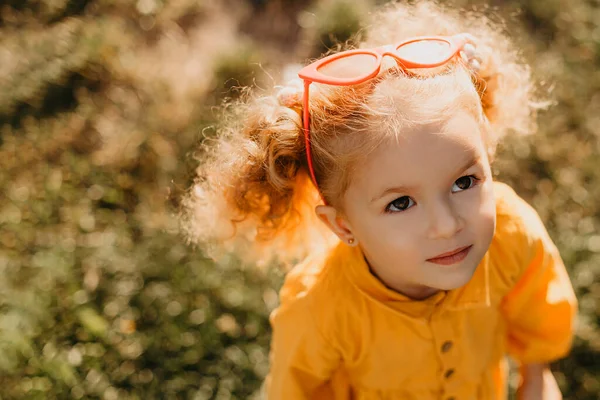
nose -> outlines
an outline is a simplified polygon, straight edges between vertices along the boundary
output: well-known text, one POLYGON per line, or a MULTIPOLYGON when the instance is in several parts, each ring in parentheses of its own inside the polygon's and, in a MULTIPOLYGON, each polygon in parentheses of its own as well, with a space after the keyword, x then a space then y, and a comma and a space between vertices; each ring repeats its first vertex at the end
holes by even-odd
POLYGON ((465 224, 464 220, 457 211, 450 199, 446 198, 447 199, 440 199, 430 206, 428 210, 429 218, 428 235, 430 239, 446 239, 451 238, 463 229, 465 224))

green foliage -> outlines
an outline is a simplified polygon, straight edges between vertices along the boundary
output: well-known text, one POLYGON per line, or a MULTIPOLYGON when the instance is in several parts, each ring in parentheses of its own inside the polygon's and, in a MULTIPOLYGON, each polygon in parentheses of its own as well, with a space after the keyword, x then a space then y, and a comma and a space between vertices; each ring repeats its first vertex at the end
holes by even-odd
MULTIPOLYGON (((29 1, 5 1, 0 14, 0 319, 0 383, 2 399, 99 398, 108 399, 188 398, 205 399, 250 398, 258 391, 268 367, 269 313, 275 306, 282 273, 242 267, 236 258, 216 264, 185 244, 177 232, 176 207, 178 195, 188 187, 195 164, 191 152, 214 117, 210 110, 231 86, 268 82, 268 74, 282 63, 320 54, 358 31, 370 1, 321 0, 300 9, 301 2, 280 0, 215 2, 139 0, 29 1), (301 32, 294 42, 264 41, 269 32, 301 32), (247 22, 268 15, 254 25, 247 22)), ((564 1, 504 1, 496 12, 508 15, 520 9, 516 22, 526 24, 521 40, 536 72, 554 84, 555 106, 540 115, 540 133, 526 138, 511 138, 503 144, 495 169, 502 180, 509 182, 539 210, 567 263, 581 303, 581 315, 573 354, 555 366, 567 399, 597 399, 600 388, 598 354, 600 347, 600 254, 600 186, 597 162, 600 117, 600 48, 598 4, 590 0, 564 1)), ((471 7, 478 1, 454 1, 471 7)))
POLYGON ((228 53, 221 55, 217 60, 214 70, 213 79, 217 86, 216 91, 225 89, 225 93, 231 94, 231 89, 247 87, 255 85, 255 80, 259 70, 260 58, 257 51, 249 45, 245 45, 241 43, 228 49, 228 53), (223 88, 219 88, 220 84, 223 88))
POLYGON ((317 17, 316 28, 318 39, 322 52, 326 51, 341 43, 348 42, 362 29, 365 15, 371 5, 370 1, 331 0, 317 3, 315 13, 317 17))

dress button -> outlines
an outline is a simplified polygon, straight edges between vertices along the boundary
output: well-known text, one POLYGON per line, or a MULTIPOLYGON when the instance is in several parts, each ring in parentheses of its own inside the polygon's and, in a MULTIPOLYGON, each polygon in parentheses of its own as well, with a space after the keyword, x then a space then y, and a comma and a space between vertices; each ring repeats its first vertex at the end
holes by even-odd
POLYGON ((443 343, 441 347, 441 351, 444 353, 448 352, 451 348, 452 348, 453 344, 451 341, 447 341, 443 343))
POLYGON ((445 372, 444 376, 447 380, 448 379, 452 376, 454 375, 455 370, 453 369, 449 369, 445 372))

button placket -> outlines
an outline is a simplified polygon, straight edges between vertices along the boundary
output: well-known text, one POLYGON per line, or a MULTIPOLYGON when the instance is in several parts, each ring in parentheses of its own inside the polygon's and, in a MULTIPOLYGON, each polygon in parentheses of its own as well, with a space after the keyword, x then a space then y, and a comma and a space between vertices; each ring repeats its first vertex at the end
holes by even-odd
POLYGON ((445 317, 442 309, 433 314, 430 322, 435 345, 437 349, 438 357, 441 363, 441 375, 443 391, 445 395, 444 398, 448 400, 455 400, 454 394, 458 388, 453 378, 456 372, 455 368, 457 365, 458 358, 456 353, 453 330, 447 315, 445 317))
MULTIPOLYGON (((447 353, 451 350, 453 346, 453 342, 448 340, 448 341, 443 342, 441 348, 442 354, 447 353)), ((455 369, 450 367, 446 369, 444 373, 444 377, 446 380, 450 378, 454 375, 455 369)))

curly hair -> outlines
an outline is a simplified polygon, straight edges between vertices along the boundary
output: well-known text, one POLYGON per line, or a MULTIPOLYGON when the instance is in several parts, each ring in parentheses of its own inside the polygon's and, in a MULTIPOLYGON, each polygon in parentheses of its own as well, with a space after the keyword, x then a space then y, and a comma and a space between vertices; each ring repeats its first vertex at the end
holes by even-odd
MULTIPOLYGON (((529 67, 521 61, 519 53, 505 34, 502 25, 493 23, 481 13, 452 10, 432 2, 425 1, 414 4, 395 3, 381 8, 372 15, 373 25, 366 29, 366 39, 357 47, 373 47, 421 35, 451 35, 467 31, 476 37, 481 67, 475 72, 459 59, 436 71, 422 74, 393 67, 364 84, 346 87, 311 84, 311 143, 315 170, 320 192, 330 205, 339 207, 339 200, 349 184, 354 168, 385 140, 416 124, 428 123, 461 110, 471 113, 482 125, 489 154, 493 156, 497 141, 508 132, 530 133, 535 130, 534 86, 529 67)), ((222 125, 215 140, 203 144, 204 154, 195 183, 183 202, 183 228, 190 240, 220 250, 235 248, 247 261, 268 260, 275 256, 281 261, 303 258, 309 251, 326 248, 334 240, 314 214, 314 207, 319 201, 319 194, 308 176, 302 127, 301 104, 281 105, 274 94, 259 96, 249 94, 241 100, 228 105, 222 125)))

